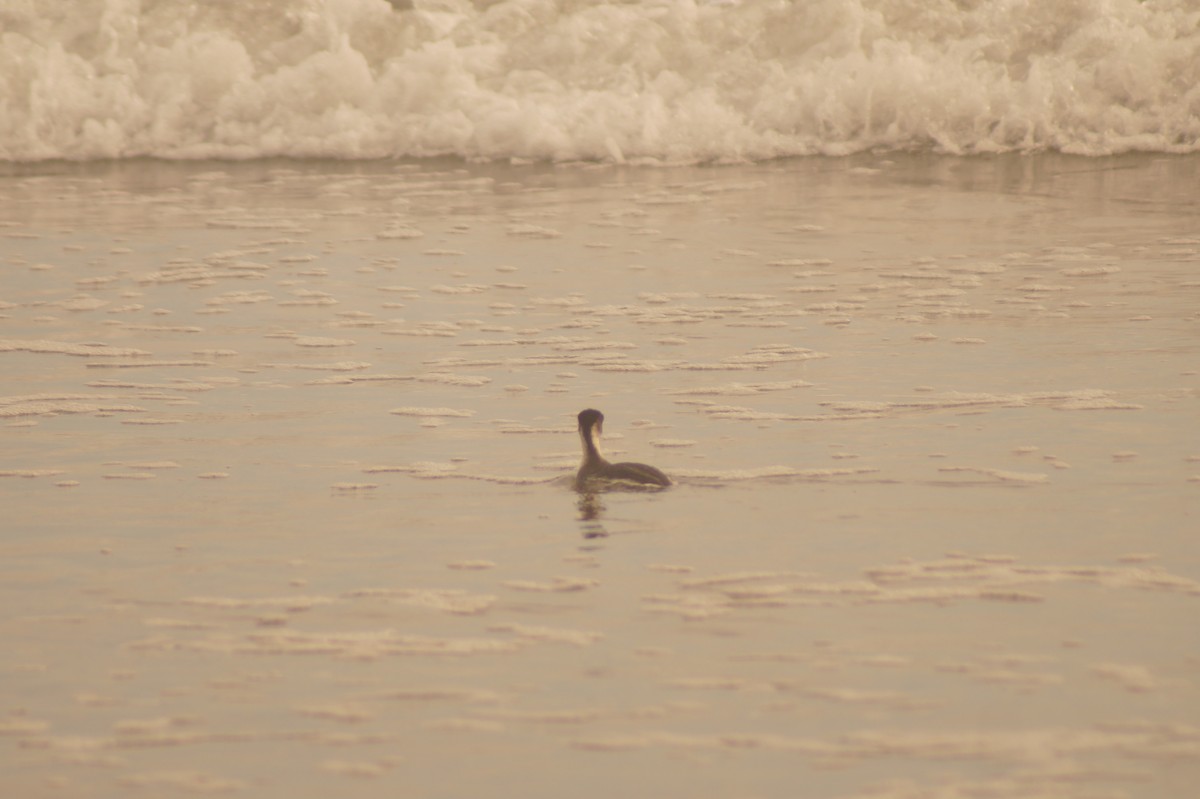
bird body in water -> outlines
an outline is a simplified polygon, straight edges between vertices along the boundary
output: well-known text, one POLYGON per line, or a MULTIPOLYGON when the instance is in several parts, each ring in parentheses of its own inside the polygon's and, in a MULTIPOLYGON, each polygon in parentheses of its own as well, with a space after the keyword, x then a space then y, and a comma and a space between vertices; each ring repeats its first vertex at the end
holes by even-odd
POLYGON ((604 416, 600 411, 593 409, 585 409, 578 414, 578 431, 580 436, 583 455, 581 465, 576 476, 576 486, 580 487, 595 481, 619 481, 635 483, 643 485, 664 487, 671 485, 671 481, 661 470, 646 464, 629 462, 611 463, 602 456, 600 445, 604 416))

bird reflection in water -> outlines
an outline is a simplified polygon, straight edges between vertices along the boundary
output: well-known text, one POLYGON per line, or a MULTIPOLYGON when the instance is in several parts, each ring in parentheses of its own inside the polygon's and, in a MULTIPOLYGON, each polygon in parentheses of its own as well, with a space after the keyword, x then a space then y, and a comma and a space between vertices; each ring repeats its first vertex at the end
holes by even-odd
POLYGON ((585 539, 591 539, 607 537, 608 533, 601 520, 602 515, 605 509, 605 505, 595 491, 582 491, 577 502, 582 534, 585 539))

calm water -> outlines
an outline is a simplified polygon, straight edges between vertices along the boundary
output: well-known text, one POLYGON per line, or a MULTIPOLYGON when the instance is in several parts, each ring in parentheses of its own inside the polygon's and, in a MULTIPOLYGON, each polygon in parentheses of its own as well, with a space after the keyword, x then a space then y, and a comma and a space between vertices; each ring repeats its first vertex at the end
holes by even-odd
POLYGON ((1190 797, 1200 773, 1197 503, 1200 496, 1200 221, 1196 156, 1085 159, 1046 155, 969 159, 897 155, 712 168, 465 166, 458 162, 279 162, 10 166, 0 185, 0 421, 0 635, 0 783, 11 796, 96 797, 221 792, 254 797, 525 795, 731 797, 1190 797), (654 463, 678 480, 671 490, 578 496, 568 486, 579 455, 573 415, 589 405, 605 411, 608 448, 621 458, 654 463))

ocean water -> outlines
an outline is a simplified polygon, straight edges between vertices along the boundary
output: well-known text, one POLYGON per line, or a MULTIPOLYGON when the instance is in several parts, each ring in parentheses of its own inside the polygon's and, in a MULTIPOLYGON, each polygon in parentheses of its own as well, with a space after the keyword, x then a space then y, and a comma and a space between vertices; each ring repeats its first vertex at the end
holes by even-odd
POLYGON ((1186 153, 1200 148, 1200 10, 1192 0, 1067 0, 1055 3, 887 0, 592 2, 588 0, 392 0, 311 0, 293 3, 188 3, 127 0, 29 0, 0 6, 0 159, 15 160, 116 158, 417 157, 451 155, 469 159, 595 160, 640 163, 734 162, 811 154, 841 155, 878 149, 915 149, 957 154, 1042 150, 1091 155, 1140 151, 1186 153))
POLYGON ((1196 539, 1200 486, 1200 224, 1197 156, 1016 154, 970 158, 895 154, 678 168, 383 160, 126 161, 11 165, 0 186, 0 508, 0 786, 6 796, 107 797, 218 794, 250 797, 646 795, 688 797, 1189 799, 1200 776, 1200 560, 1196 539), (668 491, 575 494, 575 414, 584 406, 603 409, 611 455, 656 464, 677 481, 668 491))
POLYGON ((70 799, 218 795, 263 799, 659 796, 697 799, 1192 799, 1200 777, 1200 103, 1200 8, 1189 2, 431 2, 29 2, 0 3, 0 795, 70 799), (676 480, 667 491, 574 492, 577 412, 601 408, 610 456, 655 464, 676 480))

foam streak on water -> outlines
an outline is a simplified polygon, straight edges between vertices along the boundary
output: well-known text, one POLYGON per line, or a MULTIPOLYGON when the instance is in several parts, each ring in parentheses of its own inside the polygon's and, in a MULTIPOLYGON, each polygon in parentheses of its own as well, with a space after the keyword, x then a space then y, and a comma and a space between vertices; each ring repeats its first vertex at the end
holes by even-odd
MULTIPOLYGON (((1076 0, 1060 3, 913 3, 906 0, 604 3, 584 0, 392 0, 311 0, 302 4, 129 2, 120 0, 50 0, 7 4, 0 14, 0 158, 21 161, 55 158, 320 156, 340 158, 451 155, 473 158, 667 162, 736 161, 802 154, 844 154, 874 148, 919 148, 955 154, 1048 148, 1089 155, 1128 151, 1191 152, 1200 147, 1200 14, 1191 0, 1076 0)), ((553 228, 520 222, 512 235, 555 236, 553 228)))

